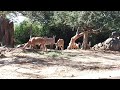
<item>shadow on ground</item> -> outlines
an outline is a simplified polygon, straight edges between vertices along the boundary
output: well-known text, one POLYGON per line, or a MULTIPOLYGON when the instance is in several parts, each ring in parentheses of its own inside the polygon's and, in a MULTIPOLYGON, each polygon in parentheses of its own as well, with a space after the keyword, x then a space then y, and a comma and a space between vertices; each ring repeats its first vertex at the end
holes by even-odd
MULTIPOLYGON (((39 58, 27 56, 24 56, 16 55, 14 59, 8 61, 4 60, 0 60, 0 64, 1 66, 13 64, 27 64, 27 63, 36 65, 37 66, 52 66, 56 65, 61 66, 66 66, 79 70, 97 70, 110 69, 117 68, 120 66, 109 65, 105 65, 100 62, 80 62, 80 61, 78 62, 69 60, 68 58, 66 59, 62 57, 60 58, 55 58, 51 57, 47 58, 39 58)), ((99 56, 94 56, 97 57, 99 56)), ((59 51, 58 53, 60 53, 59 51)))

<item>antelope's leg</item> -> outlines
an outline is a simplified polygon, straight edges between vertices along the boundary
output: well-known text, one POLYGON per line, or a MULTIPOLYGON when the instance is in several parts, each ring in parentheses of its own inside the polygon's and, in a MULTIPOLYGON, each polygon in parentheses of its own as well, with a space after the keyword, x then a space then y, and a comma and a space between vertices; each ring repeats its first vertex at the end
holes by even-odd
POLYGON ((43 47, 46 52, 47 50, 47 48, 45 44, 42 44, 43 47))
POLYGON ((50 49, 53 49, 53 44, 51 42, 50 47, 50 49))
POLYGON ((31 47, 29 48, 34 49, 35 45, 36 44, 32 44, 30 45, 31 47))
POLYGON ((64 51, 64 44, 62 47, 64 51))
POLYGON ((41 43, 40 49, 43 50, 44 49, 44 45, 42 44, 41 43))
POLYGON ((29 44, 27 42, 23 47, 24 50, 29 44))
POLYGON ((50 44, 50 49, 52 49, 52 44, 50 44))
POLYGON ((55 50, 58 50, 58 47, 57 44, 55 50))
POLYGON ((39 44, 40 48, 40 50, 42 50, 42 46, 43 45, 39 44))
POLYGON ((55 50, 57 50, 57 43, 55 43, 55 50))
POLYGON ((47 49, 46 45, 44 45, 45 49, 46 52, 47 50, 47 49))
POLYGON ((60 46, 60 49, 63 50, 63 48, 64 47, 60 46))

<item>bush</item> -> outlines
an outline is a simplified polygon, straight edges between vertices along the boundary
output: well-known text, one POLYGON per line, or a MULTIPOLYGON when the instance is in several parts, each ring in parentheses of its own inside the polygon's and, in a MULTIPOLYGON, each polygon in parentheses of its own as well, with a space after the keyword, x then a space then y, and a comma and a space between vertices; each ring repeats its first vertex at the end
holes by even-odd
MULTIPOLYGON (((16 44, 20 44, 25 43, 29 40, 30 36, 31 23, 27 21, 24 21, 18 25, 15 26, 15 36, 14 34, 15 38, 16 44)), ((42 29, 41 31, 42 27, 41 26, 36 24, 35 22, 33 25, 32 23, 32 36, 40 36, 41 34, 41 33, 42 29)))

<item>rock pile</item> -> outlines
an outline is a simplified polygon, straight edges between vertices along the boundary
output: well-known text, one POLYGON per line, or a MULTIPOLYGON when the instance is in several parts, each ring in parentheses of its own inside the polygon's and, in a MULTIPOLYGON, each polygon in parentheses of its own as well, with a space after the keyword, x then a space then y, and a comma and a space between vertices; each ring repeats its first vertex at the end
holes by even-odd
POLYGON ((119 36, 117 37, 111 37, 104 41, 105 42, 99 43, 97 44, 92 47, 93 50, 109 50, 116 51, 120 51, 120 37, 119 36))

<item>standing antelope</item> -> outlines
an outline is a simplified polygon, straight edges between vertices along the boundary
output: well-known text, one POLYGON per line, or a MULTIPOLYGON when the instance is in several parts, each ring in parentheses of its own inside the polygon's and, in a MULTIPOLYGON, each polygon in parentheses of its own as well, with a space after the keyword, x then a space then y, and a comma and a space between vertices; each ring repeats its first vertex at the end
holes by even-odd
POLYGON ((45 45, 50 45, 50 49, 52 49, 54 44, 55 44, 55 38, 56 36, 51 37, 53 38, 49 38, 45 37, 46 41, 45 45))
POLYGON ((52 37, 54 38, 50 38, 44 37, 45 38, 41 37, 33 37, 24 45, 23 49, 25 49, 25 47, 30 46, 33 48, 36 46, 34 45, 40 45, 41 48, 42 46, 45 50, 46 52, 47 50, 47 49, 46 45, 50 45, 50 48, 54 46, 52 45, 55 44, 55 36, 52 37))
POLYGON ((32 48, 36 46, 34 45, 39 45, 43 46, 44 50, 47 51, 45 44, 46 42, 45 38, 41 37, 33 37, 30 39, 29 40, 23 47, 24 50, 27 46, 31 46, 32 48))
POLYGON ((58 39, 58 41, 56 43, 56 49, 57 51, 58 47, 62 50, 64 49, 64 40, 62 39, 58 39))

